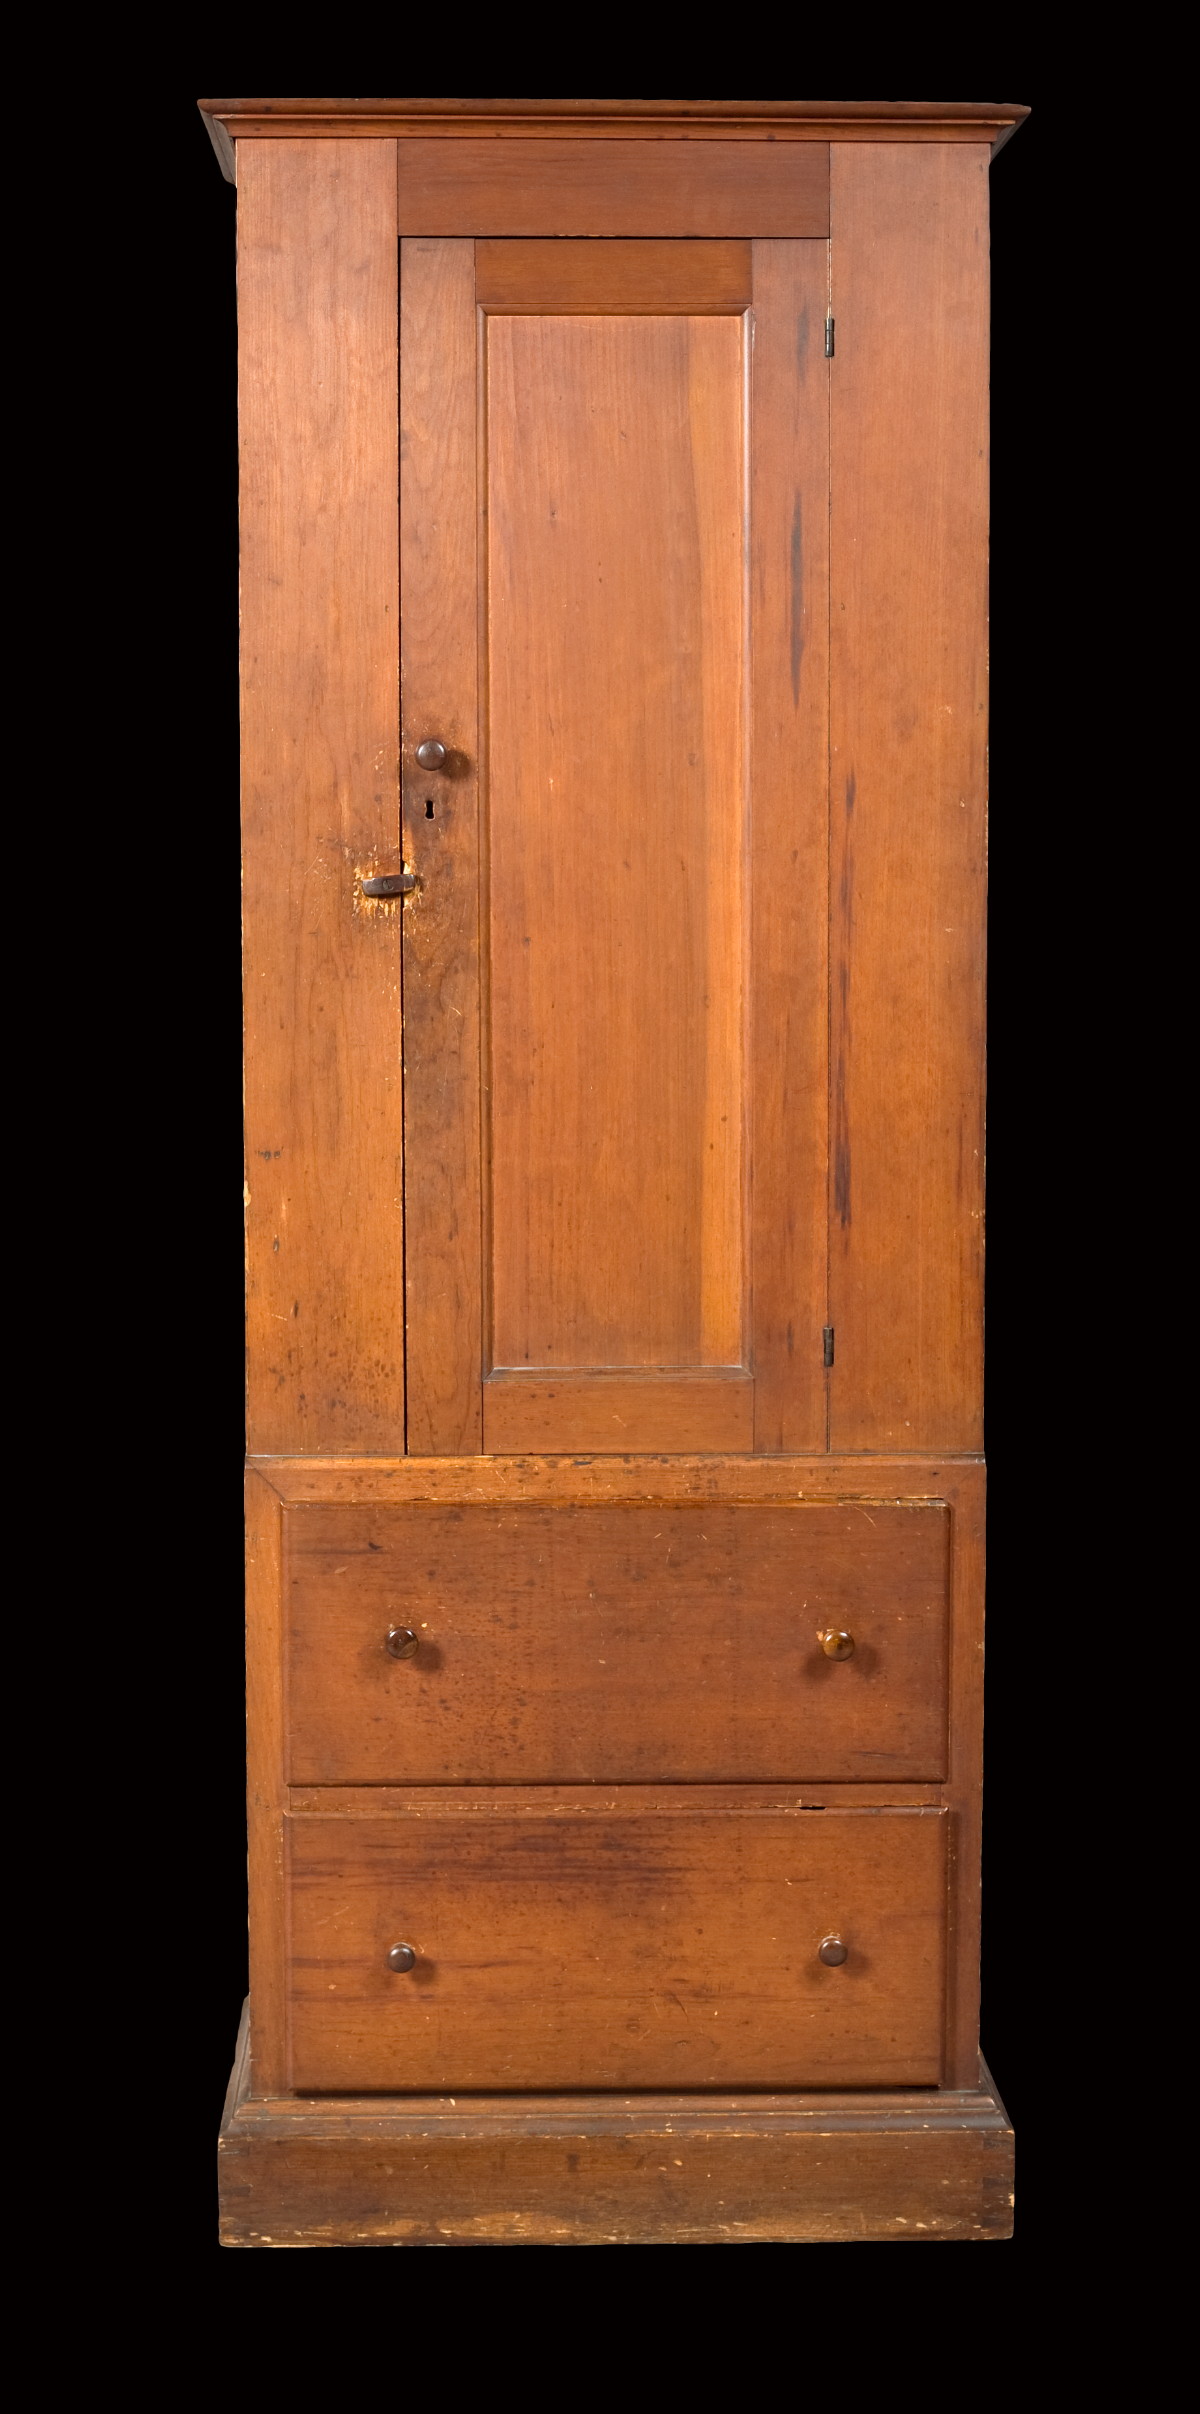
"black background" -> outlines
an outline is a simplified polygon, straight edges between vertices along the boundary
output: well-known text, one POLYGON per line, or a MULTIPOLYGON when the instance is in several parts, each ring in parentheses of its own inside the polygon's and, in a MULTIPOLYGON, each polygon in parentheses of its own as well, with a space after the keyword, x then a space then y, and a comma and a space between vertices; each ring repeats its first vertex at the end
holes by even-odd
MULTIPOLYGON (((164 1828, 137 1849, 151 1894, 157 1865, 171 1889, 160 1950, 177 1973, 158 2050, 178 2106, 181 2068, 186 2115, 163 2127, 164 2190, 180 2241, 212 2242, 212 2147, 245 1985, 241 1521, 242 1397, 234 205, 189 90, 154 95, 146 133, 124 154, 126 179, 140 178, 146 212, 107 245, 112 269, 94 328, 98 359, 120 360, 123 441, 94 465, 111 532, 93 594, 91 632, 118 657, 103 709, 105 732, 119 742, 131 676, 145 701, 138 775, 157 803, 151 881, 156 912, 106 970, 137 1095, 134 1148, 139 1186, 137 1260, 108 1299, 119 1362, 156 1399, 144 1532, 157 1534, 170 1597, 148 1586, 149 1632, 162 1636, 129 1794, 130 1833, 142 1834, 147 1770, 161 1783, 164 1828), (181 1918, 193 1943, 182 1967, 174 1953, 181 1918), (111 597, 120 587, 131 599, 114 629, 111 597)), ((1073 1852, 1070 1816, 1038 1844, 1039 1768, 1062 1743, 1064 1696, 1052 1634, 1066 1548, 1051 1510, 1047 1447, 1065 1405, 1055 1367, 1054 1304, 1072 1252, 1069 1216, 1045 1220, 1073 1139, 1067 1039, 1047 966, 1061 962, 1061 888, 1044 759, 1035 743, 1047 625, 1042 599, 1058 568, 1046 458, 1047 413, 1055 413, 1052 355, 1070 341, 1069 310, 1050 340, 1043 259, 1066 167, 1062 121, 1040 107, 993 164, 993 445, 988 1380, 991 1497, 983 2045, 1026 2147, 1020 2245, 1044 2240, 1051 2220, 1046 2104, 1072 2053, 1064 1974, 1048 1983, 1043 1919, 1073 1852)), ((135 869, 135 818, 115 811, 119 881, 135 869)), ((146 1656, 136 1641, 129 1660, 131 1692, 146 1656)))

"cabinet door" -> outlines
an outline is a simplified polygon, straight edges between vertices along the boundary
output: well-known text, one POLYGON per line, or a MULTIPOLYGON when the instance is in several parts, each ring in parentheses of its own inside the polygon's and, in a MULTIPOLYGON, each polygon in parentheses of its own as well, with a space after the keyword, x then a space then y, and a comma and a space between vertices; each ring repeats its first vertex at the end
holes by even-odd
POLYGON ((827 984, 827 246, 821 242, 412 240, 401 249, 401 603, 405 858, 418 877, 403 916, 408 1449, 413 1452, 824 1449, 825 1441, 827 984))

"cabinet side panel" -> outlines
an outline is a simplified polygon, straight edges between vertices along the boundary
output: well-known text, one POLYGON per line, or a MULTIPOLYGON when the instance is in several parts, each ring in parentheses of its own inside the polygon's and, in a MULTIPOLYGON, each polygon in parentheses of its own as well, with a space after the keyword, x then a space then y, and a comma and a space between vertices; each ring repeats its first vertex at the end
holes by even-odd
POLYGON ((831 595, 832 1029, 831 1318, 837 1332, 830 1439, 833 1450, 972 1449, 980 1447, 982 1350, 982 1096, 986 698, 987 338, 987 162, 982 145, 834 145, 831 595))
POLYGON ((973 2087, 979 2083, 981 1813, 984 1638, 985 1470, 978 1465, 957 1469, 953 1491, 951 1569, 950 1807, 950 1920, 947 1983, 947 2085, 973 2087))
POLYGON ((364 899, 360 877, 395 868, 398 843, 397 253, 394 146, 392 142, 246 141, 239 155, 239 252, 245 987, 247 1020, 248 1366, 251 1451, 402 1450, 403 1420, 399 903, 364 899))
POLYGON ((282 1521, 280 1497, 262 1475, 250 1468, 246 1473, 247 1791, 251 2014, 251 2092, 259 2098, 287 2085, 286 1995, 287 1921, 283 1864, 283 1779, 285 1670, 282 1619, 282 1521))

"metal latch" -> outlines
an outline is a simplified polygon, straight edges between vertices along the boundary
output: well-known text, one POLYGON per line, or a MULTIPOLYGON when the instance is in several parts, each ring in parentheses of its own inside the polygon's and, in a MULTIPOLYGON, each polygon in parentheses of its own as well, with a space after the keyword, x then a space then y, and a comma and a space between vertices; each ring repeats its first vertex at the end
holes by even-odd
POLYGON ((361 891, 364 896, 372 898, 390 898, 410 894, 418 885, 418 876, 408 870, 397 874, 383 875, 361 879, 361 891))

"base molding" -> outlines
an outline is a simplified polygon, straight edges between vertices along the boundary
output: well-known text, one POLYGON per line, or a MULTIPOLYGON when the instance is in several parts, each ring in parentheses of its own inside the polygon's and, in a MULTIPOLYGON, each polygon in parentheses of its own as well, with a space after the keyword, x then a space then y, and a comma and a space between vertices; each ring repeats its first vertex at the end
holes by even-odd
POLYGON ((219 2141, 221 2243, 231 2247, 558 2246, 951 2241, 1006 2238, 1012 2234, 1013 2131, 984 2064, 977 2089, 778 2094, 256 2098, 251 2094, 248 2006, 243 2017, 219 2141))

